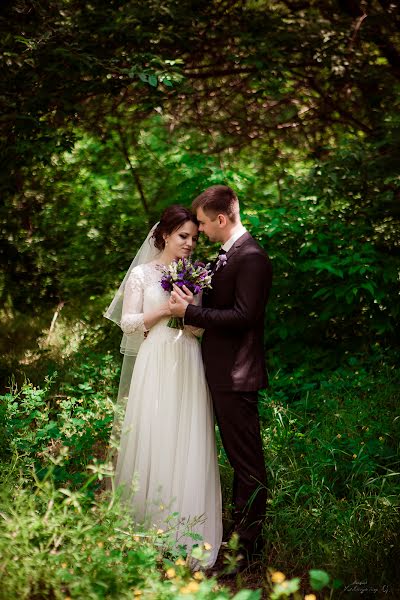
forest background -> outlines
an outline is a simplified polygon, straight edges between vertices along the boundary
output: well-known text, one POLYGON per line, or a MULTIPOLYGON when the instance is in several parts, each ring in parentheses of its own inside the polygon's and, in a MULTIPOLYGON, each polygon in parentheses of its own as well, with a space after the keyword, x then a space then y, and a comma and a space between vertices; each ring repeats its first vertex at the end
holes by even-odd
MULTIPOLYGON (((305 575, 310 568, 324 569, 332 576, 327 588, 334 597, 399 597, 399 463, 398 385, 400 166, 400 15, 398 2, 383 0, 287 0, 198 0, 95 0, 21 0, 1 3, 1 135, 0 212, 1 375, 0 436, 3 506, 1 518, 2 598, 121 598, 152 589, 155 597, 181 594, 178 580, 160 575, 160 535, 147 535, 145 545, 117 532, 122 517, 113 504, 97 504, 95 489, 101 478, 119 371, 119 330, 101 316, 148 230, 166 206, 173 203, 187 204, 207 186, 221 182, 238 191, 244 224, 270 255, 275 273, 266 321, 265 348, 272 386, 259 399, 270 493, 265 527, 266 547, 255 587, 274 593, 269 566, 302 578, 290 585, 308 591, 305 575)), ((219 451, 225 505, 229 506, 230 470, 221 447, 219 451)), ((205 598, 218 594, 204 581, 190 592, 205 598)), ((203 239, 196 254, 212 258, 214 249, 203 239)))

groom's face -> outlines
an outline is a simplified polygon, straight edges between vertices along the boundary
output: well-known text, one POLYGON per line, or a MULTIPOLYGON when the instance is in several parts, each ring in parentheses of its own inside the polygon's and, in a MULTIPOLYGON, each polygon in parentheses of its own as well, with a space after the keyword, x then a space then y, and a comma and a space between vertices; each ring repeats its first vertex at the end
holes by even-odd
POLYGON ((205 214, 202 208, 197 208, 197 219, 199 223, 199 231, 204 233, 208 238, 212 242, 218 242, 222 241, 222 232, 220 220, 218 216, 211 218, 205 214))

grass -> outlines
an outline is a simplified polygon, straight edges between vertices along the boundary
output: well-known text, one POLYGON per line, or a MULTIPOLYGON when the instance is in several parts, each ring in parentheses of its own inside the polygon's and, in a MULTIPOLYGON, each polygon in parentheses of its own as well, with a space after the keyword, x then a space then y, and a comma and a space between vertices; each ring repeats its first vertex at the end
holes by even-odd
MULTIPOLYGON (((139 597, 166 598, 182 597, 229 598, 245 587, 261 588, 265 598, 287 597, 290 589, 311 593, 309 570, 321 569, 331 574, 330 597, 358 598, 361 592, 352 589, 353 581, 363 582, 364 598, 371 589, 379 590, 372 597, 398 598, 400 467, 399 463, 398 374, 389 360, 362 362, 353 359, 332 374, 323 373, 304 389, 301 372, 277 372, 270 389, 259 399, 266 464, 269 473, 265 555, 256 574, 245 576, 229 591, 217 585, 215 579, 194 579, 185 565, 177 564, 167 540, 155 532, 143 532, 122 510, 117 499, 100 495, 101 477, 112 415, 112 401, 118 381, 118 364, 110 353, 84 352, 69 359, 67 372, 46 379, 40 387, 27 383, 0 397, 0 451, 2 480, 0 599, 125 598, 139 597), (285 573, 284 582, 273 581, 273 571, 285 573)), ((219 452, 225 506, 229 506, 231 471, 221 446, 219 452)))
POLYGON ((380 369, 368 372, 364 368, 342 369, 334 373, 311 392, 306 392, 301 399, 290 403, 274 399, 273 390, 264 396, 261 406, 266 463, 269 470, 269 500, 265 536, 267 540, 267 553, 275 566, 284 568, 288 573, 301 573, 315 564, 324 569, 348 586, 353 581, 366 581, 380 589, 386 585, 397 586, 400 555, 398 542, 400 489, 399 420, 397 416, 398 396, 398 375, 390 365, 381 365, 380 369))
POLYGON ((228 598, 228 594, 212 580, 207 580, 201 572, 191 573, 184 560, 173 557, 171 542, 165 531, 144 531, 133 522, 115 494, 107 493, 92 495, 89 489, 105 475, 104 466, 95 464, 90 466, 86 484, 75 490, 56 486, 51 468, 43 480, 14 477, 3 486, 0 531, 1 582, 0 600, 63 599, 72 598, 87 599, 148 597, 172 599, 189 589, 196 592, 201 599, 228 598))

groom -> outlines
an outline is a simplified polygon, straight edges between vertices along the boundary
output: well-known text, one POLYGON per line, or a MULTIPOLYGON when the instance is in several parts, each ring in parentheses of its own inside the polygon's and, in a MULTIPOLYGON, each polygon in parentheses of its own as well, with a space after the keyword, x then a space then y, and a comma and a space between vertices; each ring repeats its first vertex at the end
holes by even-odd
POLYGON ((206 375, 213 401, 215 413, 223 445, 234 472, 233 490, 234 518, 234 530, 238 535, 242 547, 249 558, 259 550, 266 503, 266 476, 260 431, 257 401, 258 391, 267 385, 263 339, 265 309, 271 285, 272 273, 270 261, 264 251, 241 224, 238 199, 231 188, 220 184, 208 188, 193 201, 192 208, 196 211, 200 230, 213 242, 221 242, 222 246, 214 270, 211 289, 204 292, 202 308, 188 303, 183 292, 177 290, 171 294, 170 308, 173 315, 183 317, 186 324, 206 329, 201 343, 206 375))

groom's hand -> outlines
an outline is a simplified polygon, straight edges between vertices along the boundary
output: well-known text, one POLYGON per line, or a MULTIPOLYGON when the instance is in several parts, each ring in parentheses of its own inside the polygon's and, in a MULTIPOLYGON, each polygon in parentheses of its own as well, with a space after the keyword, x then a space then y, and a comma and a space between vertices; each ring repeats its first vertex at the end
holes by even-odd
POLYGON ((174 291, 184 300, 190 304, 194 304, 194 296, 192 292, 185 285, 181 288, 175 284, 173 284, 174 291))
POLYGON ((193 301, 193 296, 190 291, 186 287, 187 293, 175 285, 174 286, 174 291, 172 291, 170 296, 169 305, 171 312, 173 316, 182 317, 184 316, 190 299, 193 301))

